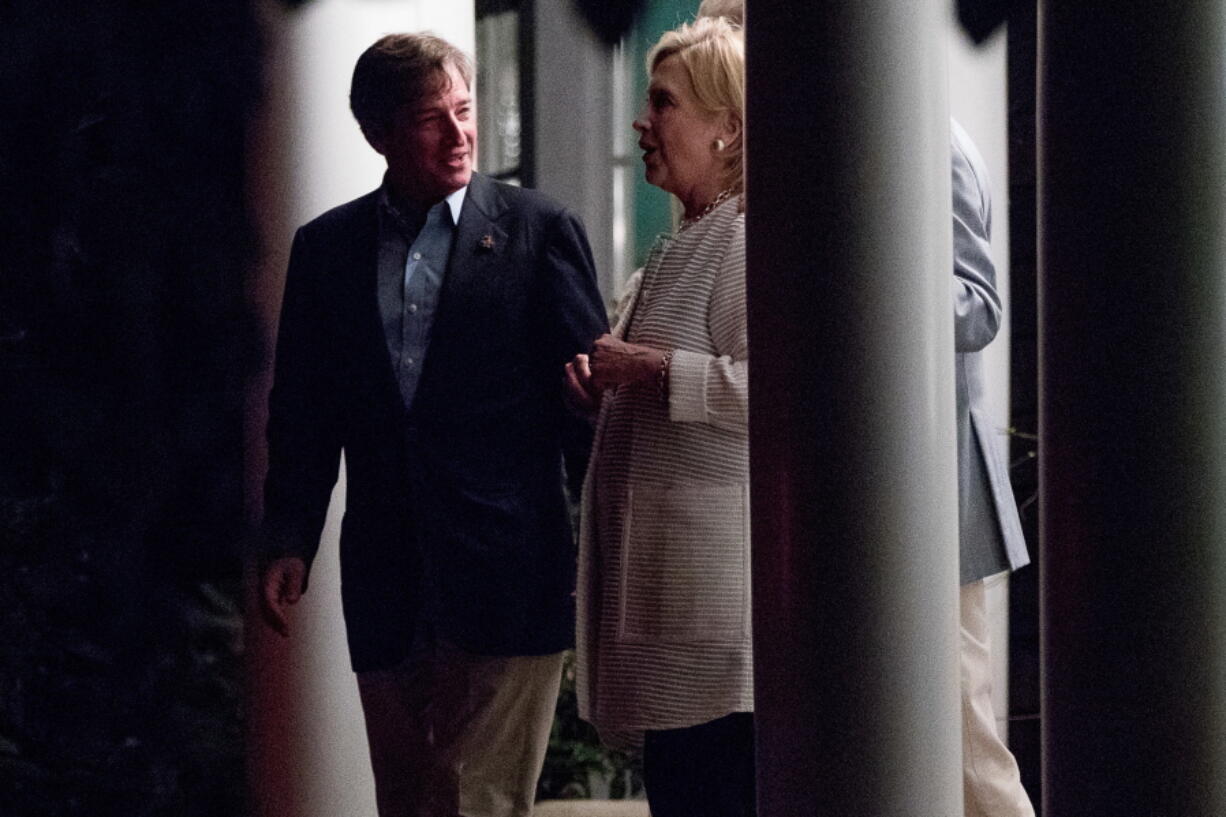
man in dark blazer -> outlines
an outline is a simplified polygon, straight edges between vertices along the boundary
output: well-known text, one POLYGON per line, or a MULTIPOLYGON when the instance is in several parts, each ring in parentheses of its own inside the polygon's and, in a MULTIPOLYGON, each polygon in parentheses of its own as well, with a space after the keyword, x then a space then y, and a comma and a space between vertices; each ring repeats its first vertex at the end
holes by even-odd
POLYGON ((342 595, 351 662, 358 676, 381 815, 528 815, 547 742, 561 671, 561 653, 573 640, 574 545, 563 485, 563 450, 571 417, 562 405, 562 366, 608 328, 588 245, 579 219, 542 194, 499 183, 472 172, 477 136, 470 61, 458 48, 430 35, 388 35, 358 58, 350 104, 367 141, 387 160, 387 173, 380 189, 326 213, 299 229, 293 243, 283 303, 268 427, 269 451, 260 593, 266 622, 288 636, 286 612, 305 590, 343 450, 347 476, 346 510, 341 533, 342 595))

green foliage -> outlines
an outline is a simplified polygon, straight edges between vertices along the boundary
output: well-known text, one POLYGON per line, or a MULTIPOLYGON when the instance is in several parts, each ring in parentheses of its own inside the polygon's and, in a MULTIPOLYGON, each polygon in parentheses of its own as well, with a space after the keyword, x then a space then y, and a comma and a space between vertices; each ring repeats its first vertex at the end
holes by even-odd
POLYGON ((575 661, 573 653, 568 652, 565 657, 563 675, 556 713, 543 770, 538 787, 538 799, 629 799, 642 795, 641 763, 637 757, 603 746, 594 728, 579 717, 575 687, 575 661))

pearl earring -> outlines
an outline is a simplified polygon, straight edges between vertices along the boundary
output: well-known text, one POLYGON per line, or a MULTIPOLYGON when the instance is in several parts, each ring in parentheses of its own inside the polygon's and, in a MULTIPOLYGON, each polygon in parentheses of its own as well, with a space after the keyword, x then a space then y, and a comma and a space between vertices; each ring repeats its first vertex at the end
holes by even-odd
POLYGON ((725 149, 726 145, 725 141, 717 138, 714 142, 714 150, 717 152, 721 152, 725 149))

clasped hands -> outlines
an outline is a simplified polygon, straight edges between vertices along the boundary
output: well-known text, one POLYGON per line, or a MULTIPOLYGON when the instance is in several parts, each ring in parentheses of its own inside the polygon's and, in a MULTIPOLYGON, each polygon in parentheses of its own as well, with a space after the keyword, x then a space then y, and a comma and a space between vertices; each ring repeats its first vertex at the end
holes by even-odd
POLYGON ((588 354, 578 354, 565 367, 565 389, 568 399, 575 408, 590 414, 598 409, 601 396, 606 389, 618 386, 654 381, 658 376, 665 354, 663 350, 626 342, 606 333, 597 339, 588 354))

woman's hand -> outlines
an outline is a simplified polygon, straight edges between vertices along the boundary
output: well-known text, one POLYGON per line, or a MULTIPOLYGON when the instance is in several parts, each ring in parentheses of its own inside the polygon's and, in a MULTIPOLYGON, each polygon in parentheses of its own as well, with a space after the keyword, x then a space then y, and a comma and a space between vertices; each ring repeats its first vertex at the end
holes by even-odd
POLYGON ((627 343, 606 333, 596 340, 587 361, 590 371, 592 384, 600 391, 616 386, 655 381, 663 364, 665 352, 651 347, 627 343))
POLYGON ((589 415, 594 413, 598 410, 602 391, 596 387, 592 381, 592 375, 587 354, 577 354, 574 359, 565 365, 564 386, 564 392, 571 405, 580 412, 589 415))

